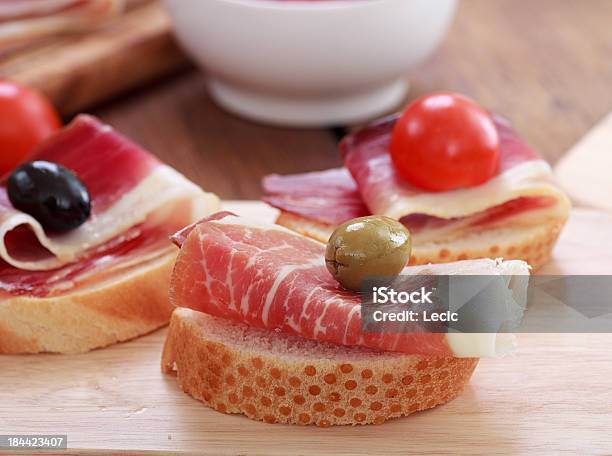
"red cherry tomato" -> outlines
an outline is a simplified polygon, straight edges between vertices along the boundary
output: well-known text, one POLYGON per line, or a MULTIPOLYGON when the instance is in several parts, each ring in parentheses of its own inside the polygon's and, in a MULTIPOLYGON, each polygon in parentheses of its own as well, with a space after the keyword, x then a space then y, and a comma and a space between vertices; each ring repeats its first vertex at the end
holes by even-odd
POLYGON ((492 178, 497 172, 499 164, 499 138, 497 130, 490 115, 474 101, 466 97, 452 93, 434 93, 420 98, 409 105, 395 125, 390 144, 390 152, 397 171, 404 178, 414 185, 429 191, 437 192, 477 186, 492 178))
POLYGON ((61 123, 59 116, 49 101, 36 91, 16 83, 0 79, 0 177, 11 171, 16 166, 27 158, 34 147, 60 127, 61 123))

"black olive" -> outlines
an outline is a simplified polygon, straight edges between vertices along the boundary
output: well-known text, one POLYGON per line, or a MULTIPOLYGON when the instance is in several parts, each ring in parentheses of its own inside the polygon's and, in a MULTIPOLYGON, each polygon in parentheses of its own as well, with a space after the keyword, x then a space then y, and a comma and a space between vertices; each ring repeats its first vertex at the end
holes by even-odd
POLYGON ((22 165, 15 169, 8 179, 8 197, 15 208, 32 216, 42 225, 45 230, 58 233, 70 231, 82 225, 88 218, 91 212, 91 201, 87 189, 77 176, 66 168, 58 164, 45 161, 33 161, 22 165))

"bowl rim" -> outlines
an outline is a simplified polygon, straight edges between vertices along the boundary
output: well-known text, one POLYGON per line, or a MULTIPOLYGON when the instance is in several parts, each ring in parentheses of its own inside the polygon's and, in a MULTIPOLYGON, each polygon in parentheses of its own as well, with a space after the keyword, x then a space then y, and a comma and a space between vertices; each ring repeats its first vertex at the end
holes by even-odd
POLYGON ((320 11, 331 10, 354 9, 368 6, 379 3, 387 3, 395 0, 321 0, 317 1, 307 0, 207 0, 253 9, 264 10, 291 11, 320 11))

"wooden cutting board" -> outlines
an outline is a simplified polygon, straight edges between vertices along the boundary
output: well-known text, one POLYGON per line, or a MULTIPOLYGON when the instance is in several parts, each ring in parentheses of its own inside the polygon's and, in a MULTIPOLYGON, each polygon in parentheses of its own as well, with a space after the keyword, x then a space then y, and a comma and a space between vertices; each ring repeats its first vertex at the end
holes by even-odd
POLYGON ((571 149, 561 158, 555 167, 555 178, 575 203, 595 208, 612 211, 612 175, 611 171, 612 165, 612 112, 611 112, 594 127, 571 149))
POLYGON ((27 47, 8 56, 0 57, 0 76, 18 81, 39 89, 50 97, 60 112, 66 115, 76 113, 146 82, 189 66, 187 59, 177 46, 171 34, 170 20, 158 1, 145 1, 95 31, 51 39, 39 44, 27 47))
MULTIPOLYGON (((141 454, 266 455, 311 454, 322 455, 417 454, 555 454, 565 451, 576 454, 605 454, 612 449, 612 383, 611 335, 544 335, 520 334, 517 355, 504 359, 483 359, 464 395, 449 404, 377 426, 322 428, 263 424, 242 417, 218 414, 180 392, 175 378, 160 373, 160 353, 165 329, 140 339, 80 356, 44 355, 0 358, 0 434, 19 433, 68 434, 69 450, 60 454, 125 455, 141 454)), ((575 210, 562 236, 552 262, 541 272, 551 274, 612 273, 612 215, 590 210, 575 210)), ((275 211, 258 202, 226 203, 228 210, 266 220, 274 219, 275 211)))

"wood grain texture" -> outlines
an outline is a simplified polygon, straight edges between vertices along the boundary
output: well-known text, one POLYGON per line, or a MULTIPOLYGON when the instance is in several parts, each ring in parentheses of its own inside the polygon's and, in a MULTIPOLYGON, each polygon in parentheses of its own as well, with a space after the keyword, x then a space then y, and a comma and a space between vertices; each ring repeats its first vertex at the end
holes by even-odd
MULTIPOLYGON (((68 433, 70 450, 61 454, 122 455, 126 454, 271 455, 301 454, 305 455, 508 454, 607 454, 612 446, 612 367, 608 348, 612 342, 611 334, 519 335, 518 353, 511 358, 482 360, 465 394, 447 405, 378 426, 329 428, 272 425, 251 421, 243 417, 218 414, 180 392, 175 378, 160 373, 160 352, 165 330, 140 339, 84 355, 63 357, 48 355, 21 357, 0 357, 0 427, 3 433, 68 433)), ((586 210, 575 210, 545 273, 588 274, 590 264, 602 272, 612 272, 612 250, 602 250, 600 240, 590 235, 596 228, 612 232, 612 215, 586 210)), ((272 220, 276 212, 260 203, 227 204, 228 210, 272 220)))
MULTIPOLYGON (((461 2, 456 20, 438 51, 425 63, 411 72, 409 78, 412 84, 410 100, 425 92, 437 90, 455 90, 471 95, 485 105, 509 118, 528 141, 538 148, 549 161, 554 162, 601 118, 609 111, 612 104, 612 30, 609 19, 612 15, 612 2, 605 0, 574 1, 570 0, 539 0, 535 2, 517 2, 513 0, 466 0, 461 2)), ((206 93, 204 78, 200 73, 193 72, 144 89, 126 98, 98 109, 94 112, 207 188, 227 199, 255 199, 261 195, 260 178, 267 173, 288 173, 329 168, 340 163, 336 146, 337 138, 328 131, 276 129, 248 123, 222 111, 213 104, 206 93)))
POLYGON ((133 88, 143 83, 188 67, 189 63, 174 41, 168 17, 157 2, 146 2, 104 25, 99 29, 86 34, 78 34, 46 40, 43 44, 27 48, 0 59, 0 76, 18 81, 39 89, 49 97, 63 114, 74 113, 133 88))

